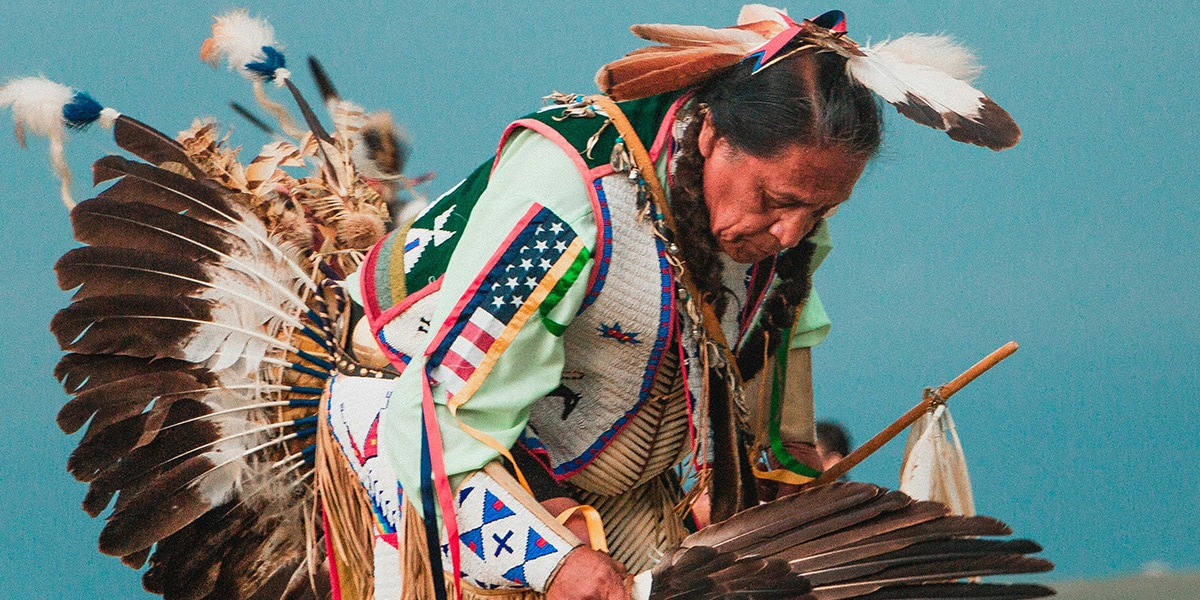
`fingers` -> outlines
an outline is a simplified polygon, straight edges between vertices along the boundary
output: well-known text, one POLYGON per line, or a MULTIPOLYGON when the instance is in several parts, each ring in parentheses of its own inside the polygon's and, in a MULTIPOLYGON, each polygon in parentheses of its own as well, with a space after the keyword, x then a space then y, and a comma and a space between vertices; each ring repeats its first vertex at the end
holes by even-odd
POLYGON ((606 554, 581 546, 572 551, 566 558, 551 582, 546 594, 546 600, 630 600, 626 586, 626 569, 606 554))

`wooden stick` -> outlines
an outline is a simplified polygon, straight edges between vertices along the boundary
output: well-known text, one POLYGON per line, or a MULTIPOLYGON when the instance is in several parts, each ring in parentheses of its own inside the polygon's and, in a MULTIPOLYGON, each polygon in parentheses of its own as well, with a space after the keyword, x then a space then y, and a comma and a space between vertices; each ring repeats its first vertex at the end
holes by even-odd
POLYGON ((894 438, 927 412, 935 402, 943 403, 968 384, 1006 358, 1015 353, 1019 346, 1015 341, 1010 341, 977 363, 948 383, 932 391, 926 390, 923 400, 890 425, 825 472, 816 479, 802 486, 805 489, 826 485, 835 481, 894 438))

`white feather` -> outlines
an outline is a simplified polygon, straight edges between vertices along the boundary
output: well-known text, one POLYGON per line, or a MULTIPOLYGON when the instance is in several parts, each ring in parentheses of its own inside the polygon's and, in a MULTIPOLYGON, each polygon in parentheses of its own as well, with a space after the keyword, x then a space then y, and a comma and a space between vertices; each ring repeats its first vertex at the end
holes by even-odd
POLYGON ((870 46, 865 50, 881 55, 886 55, 900 62, 931 67, 959 80, 971 82, 981 73, 982 68, 973 52, 946 35, 930 35, 913 33, 893 40, 887 40, 870 46))
POLYGON ((781 26, 786 26, 784 20, 780 17, 780 13, 787 15, 787 9, 780 9, 761 4, 748 4, 743 6, 739 13, 737 24, 742 25, 763 21, 777 21, 781 26))
POLYGON ((917 500, 933 500, 945 504, 953 514, 970 516, 975 514, 972 490, 962 447, 948 409, 943 404, 931 413, 926 413, 911 428, 901 469, 900 490, 917 500))
POLYGON ((213 18, 212 37, 206 41, 200 57, 214 67, 224 58, 230 70, 235 70, 246 78, 254 80, 255 76, 252 72, 245 68, 245 64, 264 60, 265 56, 262 50, 263 46, 271 46, 282 51, 282 46, 276 41, 273 27, 263 18, 251 17, 246 9, 238 9, 213 18))
POLYGON ((63 116, 63 108, 72 101, 75 93, 71 88, 39 76, 23 78, 10 81, 0 88, 0 106, 11 107, 18 141, 24 147, 26 130, 48 138, 51 164, 61 183, 61 196, 65 206, 70 209, 75 206, 71 193, 71 174, 65 158, 65 130, 66 122, 63 116))
MULTIPOLYGON (((985 95, 967 83, 957 79, 940 70, 929 65, 905 62, 890 53, 877 53, 868 49, 863 49, 867 56, 851 56, 847 63, 847 69, 852 77, 891 104, 908 104, 910 95, 922 101, 940 113, 952 112, 973 119, 979 117, 985 95)), ((944 123, 939 129, 947 129, 944 123)))
POLYGON ((12 80, 0 87, 0 107, 11 107, 14 121, 18 128, 26 129, 38 135, 47 137, 60 136, 65 132, 66 121, 63 116, 63 108, 72 101, 75 91, 68 87, 40 76, 12 80))

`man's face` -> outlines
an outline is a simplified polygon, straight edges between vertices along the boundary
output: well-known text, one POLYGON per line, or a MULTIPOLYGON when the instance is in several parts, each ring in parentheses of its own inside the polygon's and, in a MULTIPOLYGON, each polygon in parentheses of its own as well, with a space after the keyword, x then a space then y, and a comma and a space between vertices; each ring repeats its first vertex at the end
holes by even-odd
POLYGON ((723 138, 717 137, 710 121, 706 119, 699 138, 699 149, 705 160, 703 179, 705 201, 709 212, 711 230, 722 251, 739 263, 751 264, 798 244, 812 229, 820 219, 849 197, 866 164, 866 159, 849 153, 841 147, 791 146, 768 158, 760 158, 734 148, 723 138))

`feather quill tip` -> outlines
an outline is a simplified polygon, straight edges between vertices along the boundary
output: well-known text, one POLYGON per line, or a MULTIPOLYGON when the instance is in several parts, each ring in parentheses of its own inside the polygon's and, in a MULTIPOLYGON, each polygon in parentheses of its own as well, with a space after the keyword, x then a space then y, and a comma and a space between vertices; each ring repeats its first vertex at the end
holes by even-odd
POLYGON ((235 70, 248 79, 273 81, 282 86, 282 81, 290 77, 290 73, 285 67, 285 60, 281 51, 282 47, 276 40, 274 30, 268 21, 260 17, 252 17, 246 9, 238 9, 213 18, 212 37, 205 40, 201 46, 200 58, 215 68, 223 58, 231 70, 235 70))

